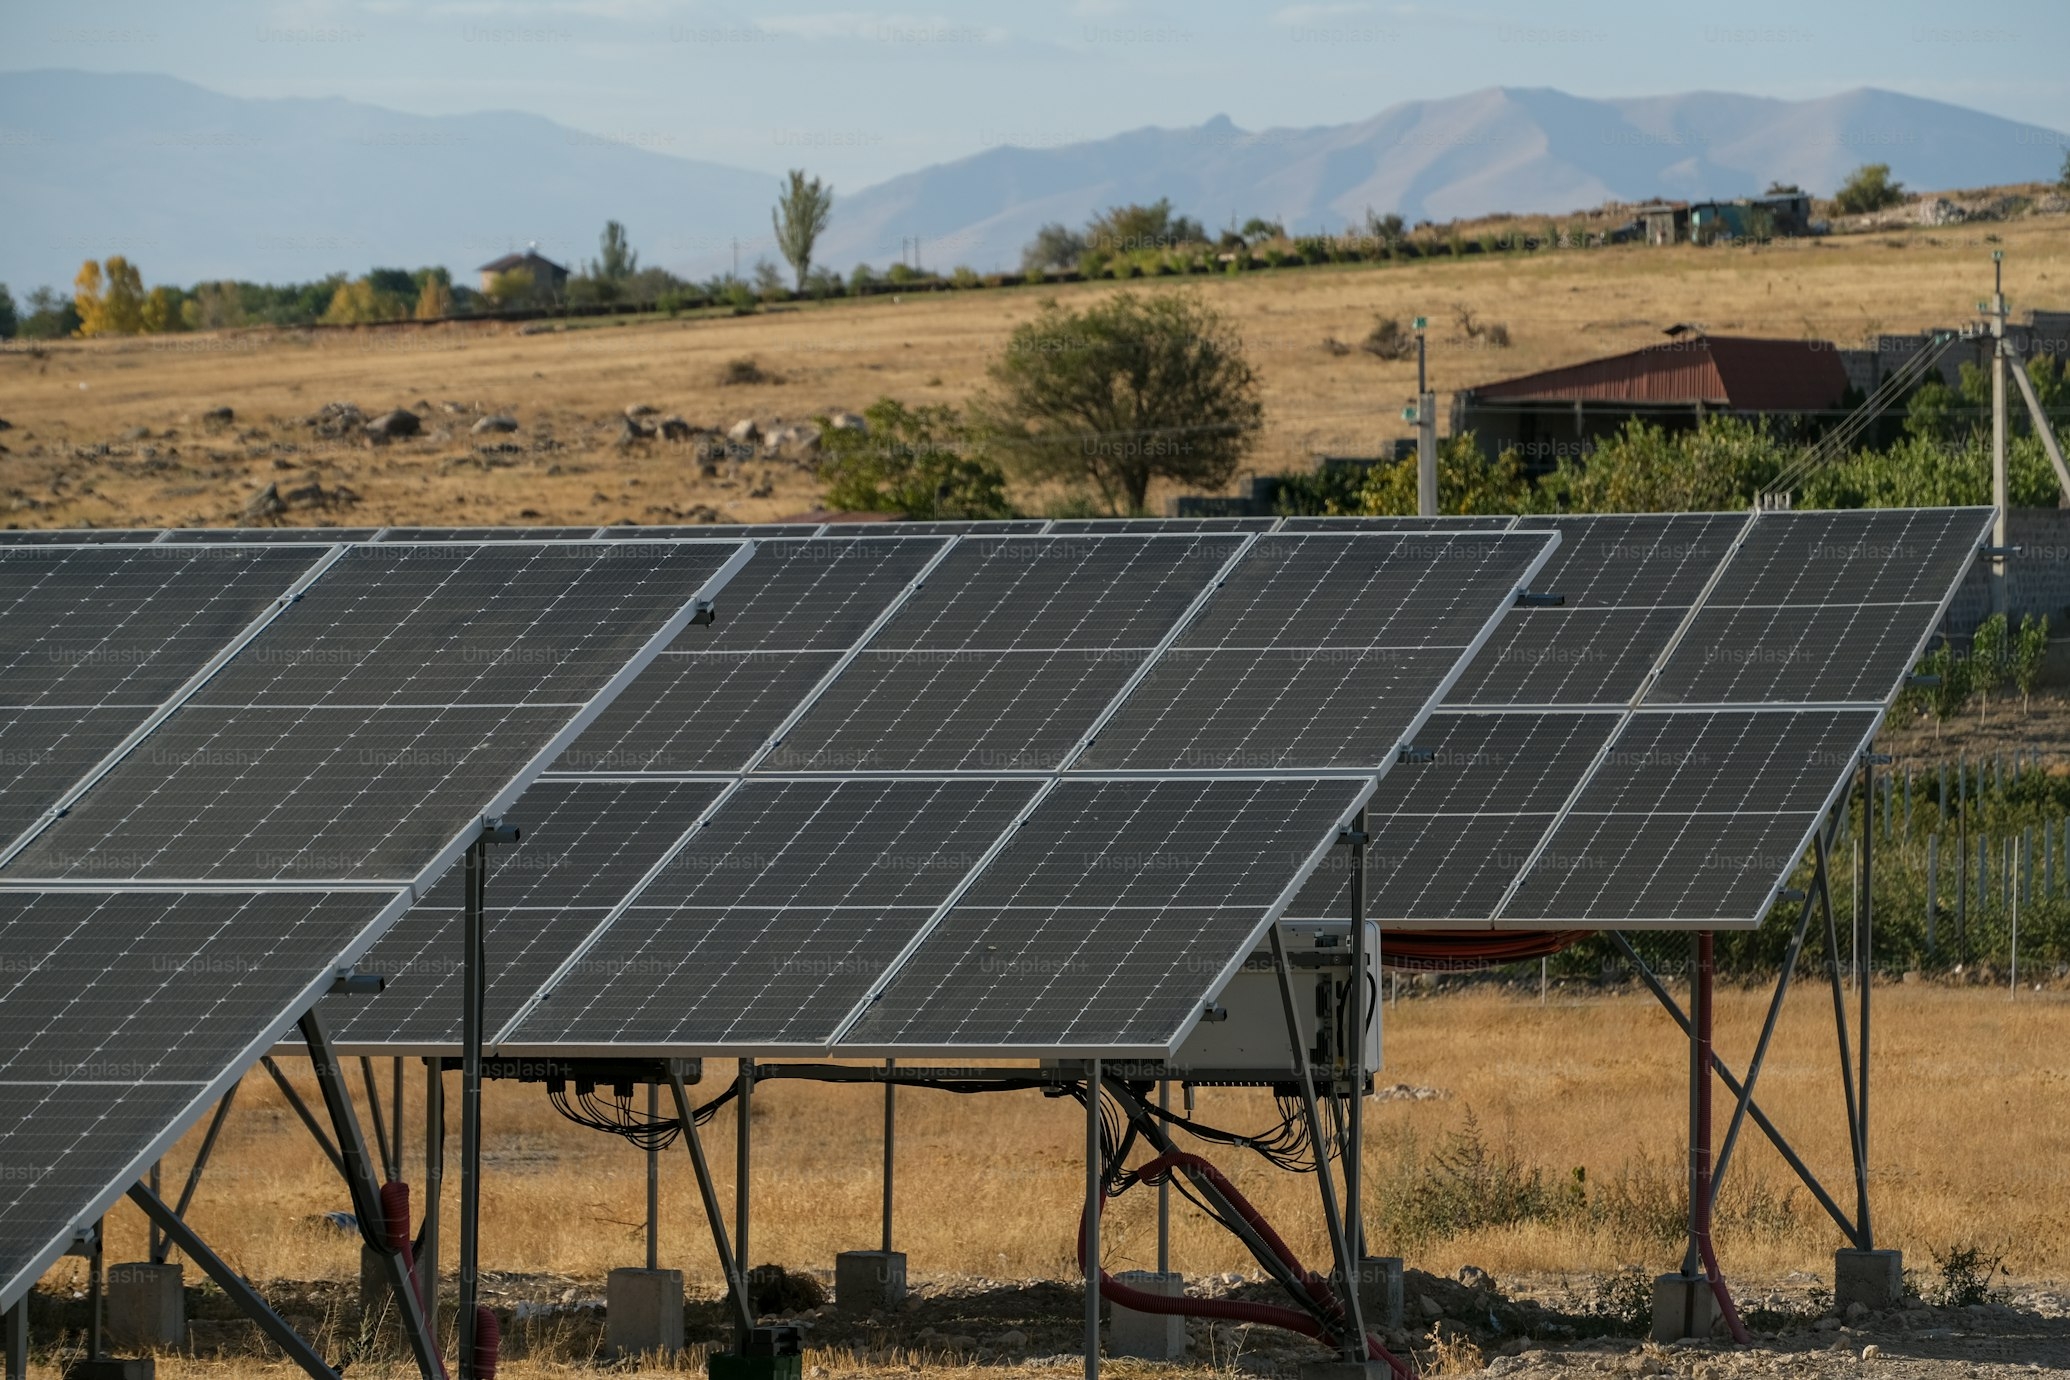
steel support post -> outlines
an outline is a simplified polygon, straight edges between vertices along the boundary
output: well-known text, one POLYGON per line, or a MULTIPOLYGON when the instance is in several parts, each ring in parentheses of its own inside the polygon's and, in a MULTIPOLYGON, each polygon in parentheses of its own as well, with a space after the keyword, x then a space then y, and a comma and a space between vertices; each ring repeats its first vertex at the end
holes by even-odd
POLYGON ((895 1070, 895 1060, 887 1059, 885 1063, 886 1076, 883 1116, 882 1224, 881 1239, 881 1251, 889 1257, 893 1250, 896 1081, 891 1075, 895 1070))
POLYGON ((105 1216, 96 1222, 89 1260, 89 1305, 87 1351, 90 1359, 99 1360, 105 1358, 105 1216))
MULTIPOLYGON (((1157 1186, 1157 1272, 1161 1276, 1170 1273, 1170 1176, 1166 1175, 1157 1186)), ((1159 1108, 1168 1114, 1170 1106, 1170 1080, 1160 1080, 1158 1087, 1159 1108)))
MULTIPOLYGON (((660 1149, 651 1146, 645 1151, 646 1163, 646 1270, 658 1271, 659 1163, 660 1149)), ((659 1089, 657 1084, 650 1083, 647 1088, 647 1118, 650 1126, 659 1120, 659 1089)))
POLYGON ((440 1228, 444 1171, 445 1119, 443 1089, 443 1060, 436 1056, 426 1059, 424 1168, 426 1191, 421 1233, 417 1250, 419 1292, 426 1312, 428 1328, 433 1336, 438 1336, 440 1228))
POLYGON ((751 1270, 750 1260, 751 1154, 751 1106, 754 1077, 754 1060, 745 1058, 740 1061, 735 1105, 737 1109, 734 1244, 743 1277, 751 1270))
POLYGON ((396 1160, 392 1157, 387 1132, 386 1119, 382 1110, 379 1090, 370 1056, 359 1056, 359 1066, 369 1108, 373 1144, 378 1152, 383 1182, 397 1180, 400 1176, 396 1160))
POLYGON ((129 1196, 193 1263, 201 1269, 291 1360, 315 1380, 339 1380, 339 1373, 303 1338, 278 1315, 227 1262, 223 1261, 185 1222, 141 1183, 131 1186, 129 1196))
POLYGON ((1856 1079, 1859 1122, 1859 1164, 1861 1230, 1864 1239, 1873 1250, 1873 1228, 1867 1182, 1871 1119, 1870 1114, 1871 1020, 1873 977, 1873 922, 1874 830, 1869 828, 1875 801, 1874 753, 1863 754, 1861 772, 1864 823, 1860 888, 1857 898, 1857 931, 1854 942, 1857 965, 1859 1042, 1856 1079))
POLYGON ((715 1186, 695 1123, 695 1113, 678 1067, 672 1061, 669 1066, 670 1088, 706 1216, 713 1238, 722 1276, 725 1280, 736 1333, 736 1352, 744 1352, 754 1321, 743 1272, 729 1246, 726 1228, 715 1186))
POLYGON ((1100 1368, 1100 1305, 1102 1262, 1101 1239, 1104 1180, 1100 1111, 1103 1085, 1101 1060, 1087 1060, 1085 1090, 1085 1210, 1087 1223, 1085 1248, 1084 1373, 1087 1380, 1098 1380, 1100 1368))
POLYGON ((348 1185, 362 1238, 380 1260, 394 1297, 398 1316, 423 1380, 444 1380, 443 1365, 401 1250, 388 1241, 386 1215, 370 1157, 351 1099, 345 1071, 332 1049, 318 1009, 313 1007, 298 1022, 348 1171, 348 1185))
POLYGON ((457 1330, 460 1380, 477 1380, 476 1323, 479 1284, 480 1136, 482 1064, 485 1006, 485 891, 487 848, 485 837, 476 837, 465 855, 463 943, 463 1024, 461 1102, 462 1127, 457 1330))
POLYGON ((1867 1189, 1861 1125, 1855 1087, 1852 1045, 1848 1030, 1837 926, 1824 873, 1820 872, 1814 879, 1825 926, 1829 976, 1835 1019, 1849 1140, 1857 1191, 1857 1210, 1853 1234, 1861 1249, 1871 1249, 1867 1226, 1867 1189))
POLYGON ((1362 806, 1353 820, 1351 844, 1352 854, 1351 893, 1352 964, 1347 1017, 1349 1048, 1345 1054, 1349 1083, 1348 1132, 1344 1156, 1346 1224, 1354 1294, 1366 1254, 1362 1207, 1363 1089, 1366 1072, 1363 1062, 1367 1009, 1365 986, 1366 952, 1365 948, 1367 810, 1362 806))
POLYGON ((404 1115, 405 1111, 404 1060, 399 1054, 392 1059, 392 1123, 391 1130, 390 1163, 394 1166, 397 1177, 401 1177, 404 1160, 404 1115))
POLYGON ((1348 1327, 1337 1342, 1345 1360, 1359 1364, 1368 1359, 1364 1325, 1357 1287, 1357 1263, 1350 1258, 1343 1218, 1340 1214, 1334 1179, 1328 1165, 1328 1142, 1323 1131, 1306 1044, 1302 1038, 1288 955, 1281 927, 1277 922, 1268 927, 1291 1048, 1297 1072, 1310 1138, 1317 1160, 1317 1175, 1334 1261, 1334 1285, 1338 1289, 1348 1327))
POLYGON ((5 1380, 28 1380, 28 1296, 26 1292, 5 1312, 5 1380))
MULTIPOLYGON (((155 1262, 161 1258, 161 1253, 164 1247, 164 1237, 154 1222, 147 1225, 147 1259, 155 1262)), ((147 1183, 153 1194, 161 1194, 162 1161, 154 1160, 148 1172, 147 1183)))

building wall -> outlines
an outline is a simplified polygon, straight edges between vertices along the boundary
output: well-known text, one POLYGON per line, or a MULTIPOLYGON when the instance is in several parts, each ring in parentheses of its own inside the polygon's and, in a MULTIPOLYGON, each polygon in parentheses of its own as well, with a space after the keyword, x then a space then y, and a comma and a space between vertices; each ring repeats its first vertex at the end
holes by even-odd
MULTIPOLYGON (((2009 615, 2014 624, 2026 613, 2049 618, 2053 637, 2070 637, 2070 509, 2015 508, 2010 517, 2010 541, 2022 551, 2007 564, 2009 615)), ((1947 620, 1948 635, 1964 643, 1990 612, 1989 564, 1980 561, 1972 570, 1952 603, 1947 620)))

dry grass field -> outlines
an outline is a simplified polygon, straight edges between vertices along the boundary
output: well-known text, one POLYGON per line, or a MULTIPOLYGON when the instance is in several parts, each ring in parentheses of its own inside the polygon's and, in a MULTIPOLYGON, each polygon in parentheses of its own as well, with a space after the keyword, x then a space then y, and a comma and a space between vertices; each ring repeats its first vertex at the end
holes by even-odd
MULTIPOLYGON (((797 421, 891 396, 909 404, 966 400, 1014 326, 1034 315, 1042 290, 1012 289, 862 299, 771 310, 746 317, 587 323, 526 336, 510 325, 236 333, 51 343, 9 342, 0 360, 0 526, 219 525, 235 521, 247 498, 266 484, 350 491, 356 502, 296 509, 286 520, 335 524, 765 521, 815 505, 813 477, 793 464, 752 462, 704 476, 684 445, 613 446, 622 408, 642 402, 710 428, 748 417, 797 421), (301 420, 341 399, 373 415, 390 407, 428 405, 426 435, 377 449, 321 442, 301 420), (523 425, 503 454, 477 451, 467 427, 488 411, 511 411, 523 425), (754 359, 764 382, 722 384, 728 362, 754 359), (205 426, 204 412, 233 407, 233 426, 205 426)), ((2016 307, 2070 305, 2070 218, 2045 217, 1985 227, 1923 228, 1731 249, 1621 247, 1377 266, 1353 265, 1184 280, 1230 317, 1261 374, 1268 427, 1248 466, 1259 473, 1303 467, 1318 453, 1372 453, 1404 430, 1398 412, 1413 388, 1414 365, 1326 349, 1325 337, 1355 344, 1379 315, 1431 317, 1433 382, 1440 392, 1649 343, 1672 322, 1697 322, 1715 332, 1858 341, 1873 333, 1961 323, 1989 284, 1989 248, 2006 250, 2007 287, 2016 307), (1500 350, 1464 339, 1453 324, 1459 308, 1508 326, 1514 345, 1500 350)), ((1053 290, 1068 302, 1142 288, 1082 283, 1053 290)), ((1039 511, 1059 495, 1022 491, 1017 501, 1039 511)))
MULTIPOLYGON (((1383 1097, 1368 1105, 1367 1192, 1373 1243, 1438 1274, 1475 1264, 1504 1278, 1674 1267, 1685 1132, 1687 1047, 1648 996, 1556 988, 1542 1005, 1535 990, 1404 997, 1387 1008, 1382 1079, 1437 1095, 1383 1097), (1386 1225, 1431 1188, 1433 1154, 1473 1118, 1492 1156, 1559 1188, 1585 1169, 1589 1201, 1605 1211, 1408 1241, 1388 1239, 1386 1225)), ((1931 1276, 1935 1252, 1975 1243, 2029 1281, 2070 1277, 2070 1070, 2061 1059, 2070 995, 1898 983, 1876 992, 1872 1161, 1877 1234, 1931 1276)), ((1082 1185, 1082 1114, 1076 1103, 1029 1092, 961 1096, 915 1089, 900 1093, 896 1238, 917 1278, 1068 1279, 1082 1185)), ((610 1267, 641 1263, 645 1160, 621 1141, 562 1121, 538 1088, 492 1084, 485 1099, 484 1268, 596 1284, 610 1267)), ((875 1247, 878 1231, 881 1088, 770 1081, 753 1098, 752 1260, 829 1271, 836 1251, 875 1247)), ((199 1231, 254 1280, 348 1278, 357 1268, 357 1239, 321 1223, 321 1213, 350 1207, 342 1187, 263 1073, 244 1084, 191 1214, 199 1231)), ((1718 1245, 1728 1276, 1767 1281, 1801 1269, 1828 1279, 1839 1236, 1751 1127, 1724 1197, 1718 1245)), ((1761 1101, 1843 1203, 1852 1204, 1829 999, 1821 983, 1794 990, 1761 1086, 1761 1101)), ((1247 1153, 1209 1151, 1310 1263, 1327 1261, 1312 1177, 1282 1174, 1247 1153)), ((719 1279, 682 1148, 663 1158, 661 1255, 698 1290, 716 1292, 719 1279)), ((1105 1234, 1109 1269, 1155 1268, 1154 1194, 1137 1189, 1111 1210, 1105 1234)), ((1238 1246, 1182 1204, 1174 1207, 1173 1260, 1191 1276, 1249 1267, 1238 1246)), ((1764 1008, 1762 991, 1726 989, 1719 997, 1720 1056, 1743 1068, 1764 1008)), ((1237 1129, 1260 1129, 1272 1116, 1260 1093, 1202 1090, 1200 1118, 1237 1129)), ((735 1124, 730 1106, 703 1132, 729 1208, 735 1124)), ((110 1217, 111 1261, 140 1257, 144 1221, 126 1204, 110 1217)), ((408 1162, 420 1166, 421 1065, 408 1066, 408 1162)), ((164 1164, 175 1186, 201 1137, 197 1128, 164 1164)), ((713 1062, 699 1100, 717 1093, 733 1065, 713 1062)), ((444 1255, 453 1266, 454 1180, 449 1177, 444 1255)), ((47 1285, 77 1283, 82 1264, 56 1266, 47 1285)))

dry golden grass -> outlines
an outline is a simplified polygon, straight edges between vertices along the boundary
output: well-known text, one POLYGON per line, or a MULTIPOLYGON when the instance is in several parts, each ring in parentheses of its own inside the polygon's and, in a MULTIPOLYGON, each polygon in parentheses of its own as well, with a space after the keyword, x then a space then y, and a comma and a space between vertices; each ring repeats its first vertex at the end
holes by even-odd
MULTIPOLYGON (((266 482, 344 484, 363 496, 357 508, 315 516, 341 523, 658 522, 705 505, 729 520, 765 520, 813 506, 811 476, 788 466, 749 465, 742 474, 702 479, 682 448, 659 445, 624 455, 609 446, 621 407, 644 401, 710 426, 747 416, 798 419, 891 396, 912 404, 968 399, 1014 326, 1033 316, 1042 293, 1021 289, 864 299, 733 318, 606 324, 526 337, 502 325, 193 336, 65 343, 0 351, 0 414, 14 424, 0 460, 0 522, 23 526, 213 524, 232 522, 248 496, 266 482), (342 398, 373 412, 425 400, 516 412, 530 437, 546 424, 570 449, 485 471, 468 461, 467 417, 432 416, 450 434, 376 450, 318 448, 294 420, 342 398), (153 429, 162 458, 72 459, 72 446, 114 442, 136 425, 153 429), (203 434, 199 414, 224 403, 267 435, 249 443, 203 434), (722 387, 721 369, 734 358, 753 357, 776 381, 722 387), (266 449, 285 439, 301 447, 290 457, 266 449)), ((1372 454, 1404 431, 1399 407, 1413 390, 1414 365, 1327 352, 1324 337, 1358 341, 1377 315, 1431 317, 1433 382, 1441 391, 1648 344, 1671 322, 1698 321, 1713 331, 1859 341, 1866 335, 1962 322, 1985 287, 1989 267, 1983 230, 1971 227, 1792 241, 1742 250, 1632 247, 1383 266, 1347 266, 1183 280, 1231 317, 1261 374, 1268 428, 1248 467, 1261 474, 1305 466, 1316 453, 1372 454), (1451 338, 1456 306, 1509 326, 1514 347, 1494 350, 1451 338)), ((2007 288, 2018 305, 2063 306, 2070 295, 2070 219, 2049 216, 1994 227, 2007 253, 2007 288)), ((1118 291, 1112 283, 1058 287, 1067 302, 1118 291)))
MULTIPOLYGON (((1877 1235, 1931 1273, 1932 1253, 1969 1240, 2003 1254, 2010 1274, 2036 1280, 2070 1273, 2070 1080, 2061 1056, 2066 996, 1896 984, 1877 992, 1872 1154, 1877 1235)), ((1387 1008, 1385 1083, 1398 1080, 1443 1090, 1442 1099, 1370 1104, 1367 1191, 1373 1203, 1395 1190, 1405 1137, 1431 1144, 1473 1112, 1486 1133, 1559 1182, 1581 1165, 1598 1188, 1634 1168, 1671 1187, 1684 1154, 1687 1048, 1648 997, 1626 994, 1571 997, 1556 991, 1552 1001, 1496 992, 1404 1000, 1387 1008)), ((1077 1104, 1025 1092, 967 1097, 910 1089, 900 1098, 897 1239, 916 1277, 1069 1278, 1082 1175, 1082 1117, 1077 1104)), ((620 1141, 563 1122, 536 1088, 495 1084, 486 1094, 485 1268, 587 1281, 642 1258, 643 1156, 620 1141)), ((877 1244, 881 1089, 772 1081, 757 1088, 751 1258, 801 1269, 830 1270, 835 1252, 877 1244)), ((191 1215, 199 1231, 252 1279, 348 1278, 357 1269, 357 1240, 315 1223, 316 1214, 349 1206, 344 1191, 263 1074, 244 1085, 191 1215)), ((1844 1204, 1852 1204, 1829 994, 1809 981, 1794 991, 1760 1087, 1762 1103, 1844 1204)), ((1472 1262, 1503 1277, 1674 1265, 1678 1248, 1561 1223, 1479 1232, 1407 1249, 1412 1266, 1444 1272, 1472 1262)), ((1728 1275, 1768 1279, 1798 1268, 1828 1275, 1839 1234, 1800 1190, 1781 1223, 1719 1234, 1728 1275)), ((1250 1156, 1218 1150, 1212 1156, 1311 1263, 1327 1258, 1312 1177, 1283 1175, 1250 1156)), ((663 1158, 662 1262, 684 1270, 694 1289, 716 1291, 717 1274, 684 1151, 663 1158)), ((1139 1189, 1110 1211, 1104 1240, 1110 1269, 1155 1267, 1153 1194, 1139 1189)), ((1190 1274, 1249 1267, 1236 1244, 1181 1204, 1174 1209, 1174 1262, 1190 1274)), ((1720 1055, 1742 1068, 1764 1008, 1760 991, 1726 990, 1718 1003, 1720 1055)), ((1782 1196, 1792 1180, 1777 1156, 1750 1127, 1732 1174, 1737 1191, 1782 1196)), ((1203 1090, 1199 1114, 1222 1125, 1258 1126, 1267 1116, 1258 1093, 1203 1090)), ((733 1121, 726 1109, 704 1133, 730 1211, 733 1121)), ((144 1226, 127 1204, 110 1216, 111 1261, 138 1258, 144 1226)), ((165 1162, 175 1184, 200 1139, 198 1129, 165 1162)), ((454 1179, 448 1178, 444 1263, 453 1267, 454 1179)), ((77 1282, 82 1264, 67 1260, 46 1283, 77 1282)), ((409 1069, 411 1115, 421 1104, 421 1068, 409 1069)), ((702 1090, 709 1097, 732 1066, 717 1063, 702 1090)), ((414 1123, 407 1157, 420 1164, 414 1123)))

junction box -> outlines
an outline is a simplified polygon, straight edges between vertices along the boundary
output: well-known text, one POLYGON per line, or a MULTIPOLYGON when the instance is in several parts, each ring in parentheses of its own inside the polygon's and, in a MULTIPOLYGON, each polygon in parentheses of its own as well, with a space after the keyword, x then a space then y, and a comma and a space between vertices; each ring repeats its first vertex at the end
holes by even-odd
MULTIPOLYGON (((1270 1084, 1296 1080, 1277 966, 1267 937, 1242 964, 1167 1067, 1170 1077, 1198 1084, 1270 1084)), ((1282 923, 1293 983, 1296 1010, 1319 1096, 1348 1090, 1332 1083, 1329 1072, 1348 1051, 1352 950, 1349 920, 1282 923)), ((1365 924, 1362 1071, 1368 1076, 1382 1064, 1380 928, 1370 920, 1365 924)))

